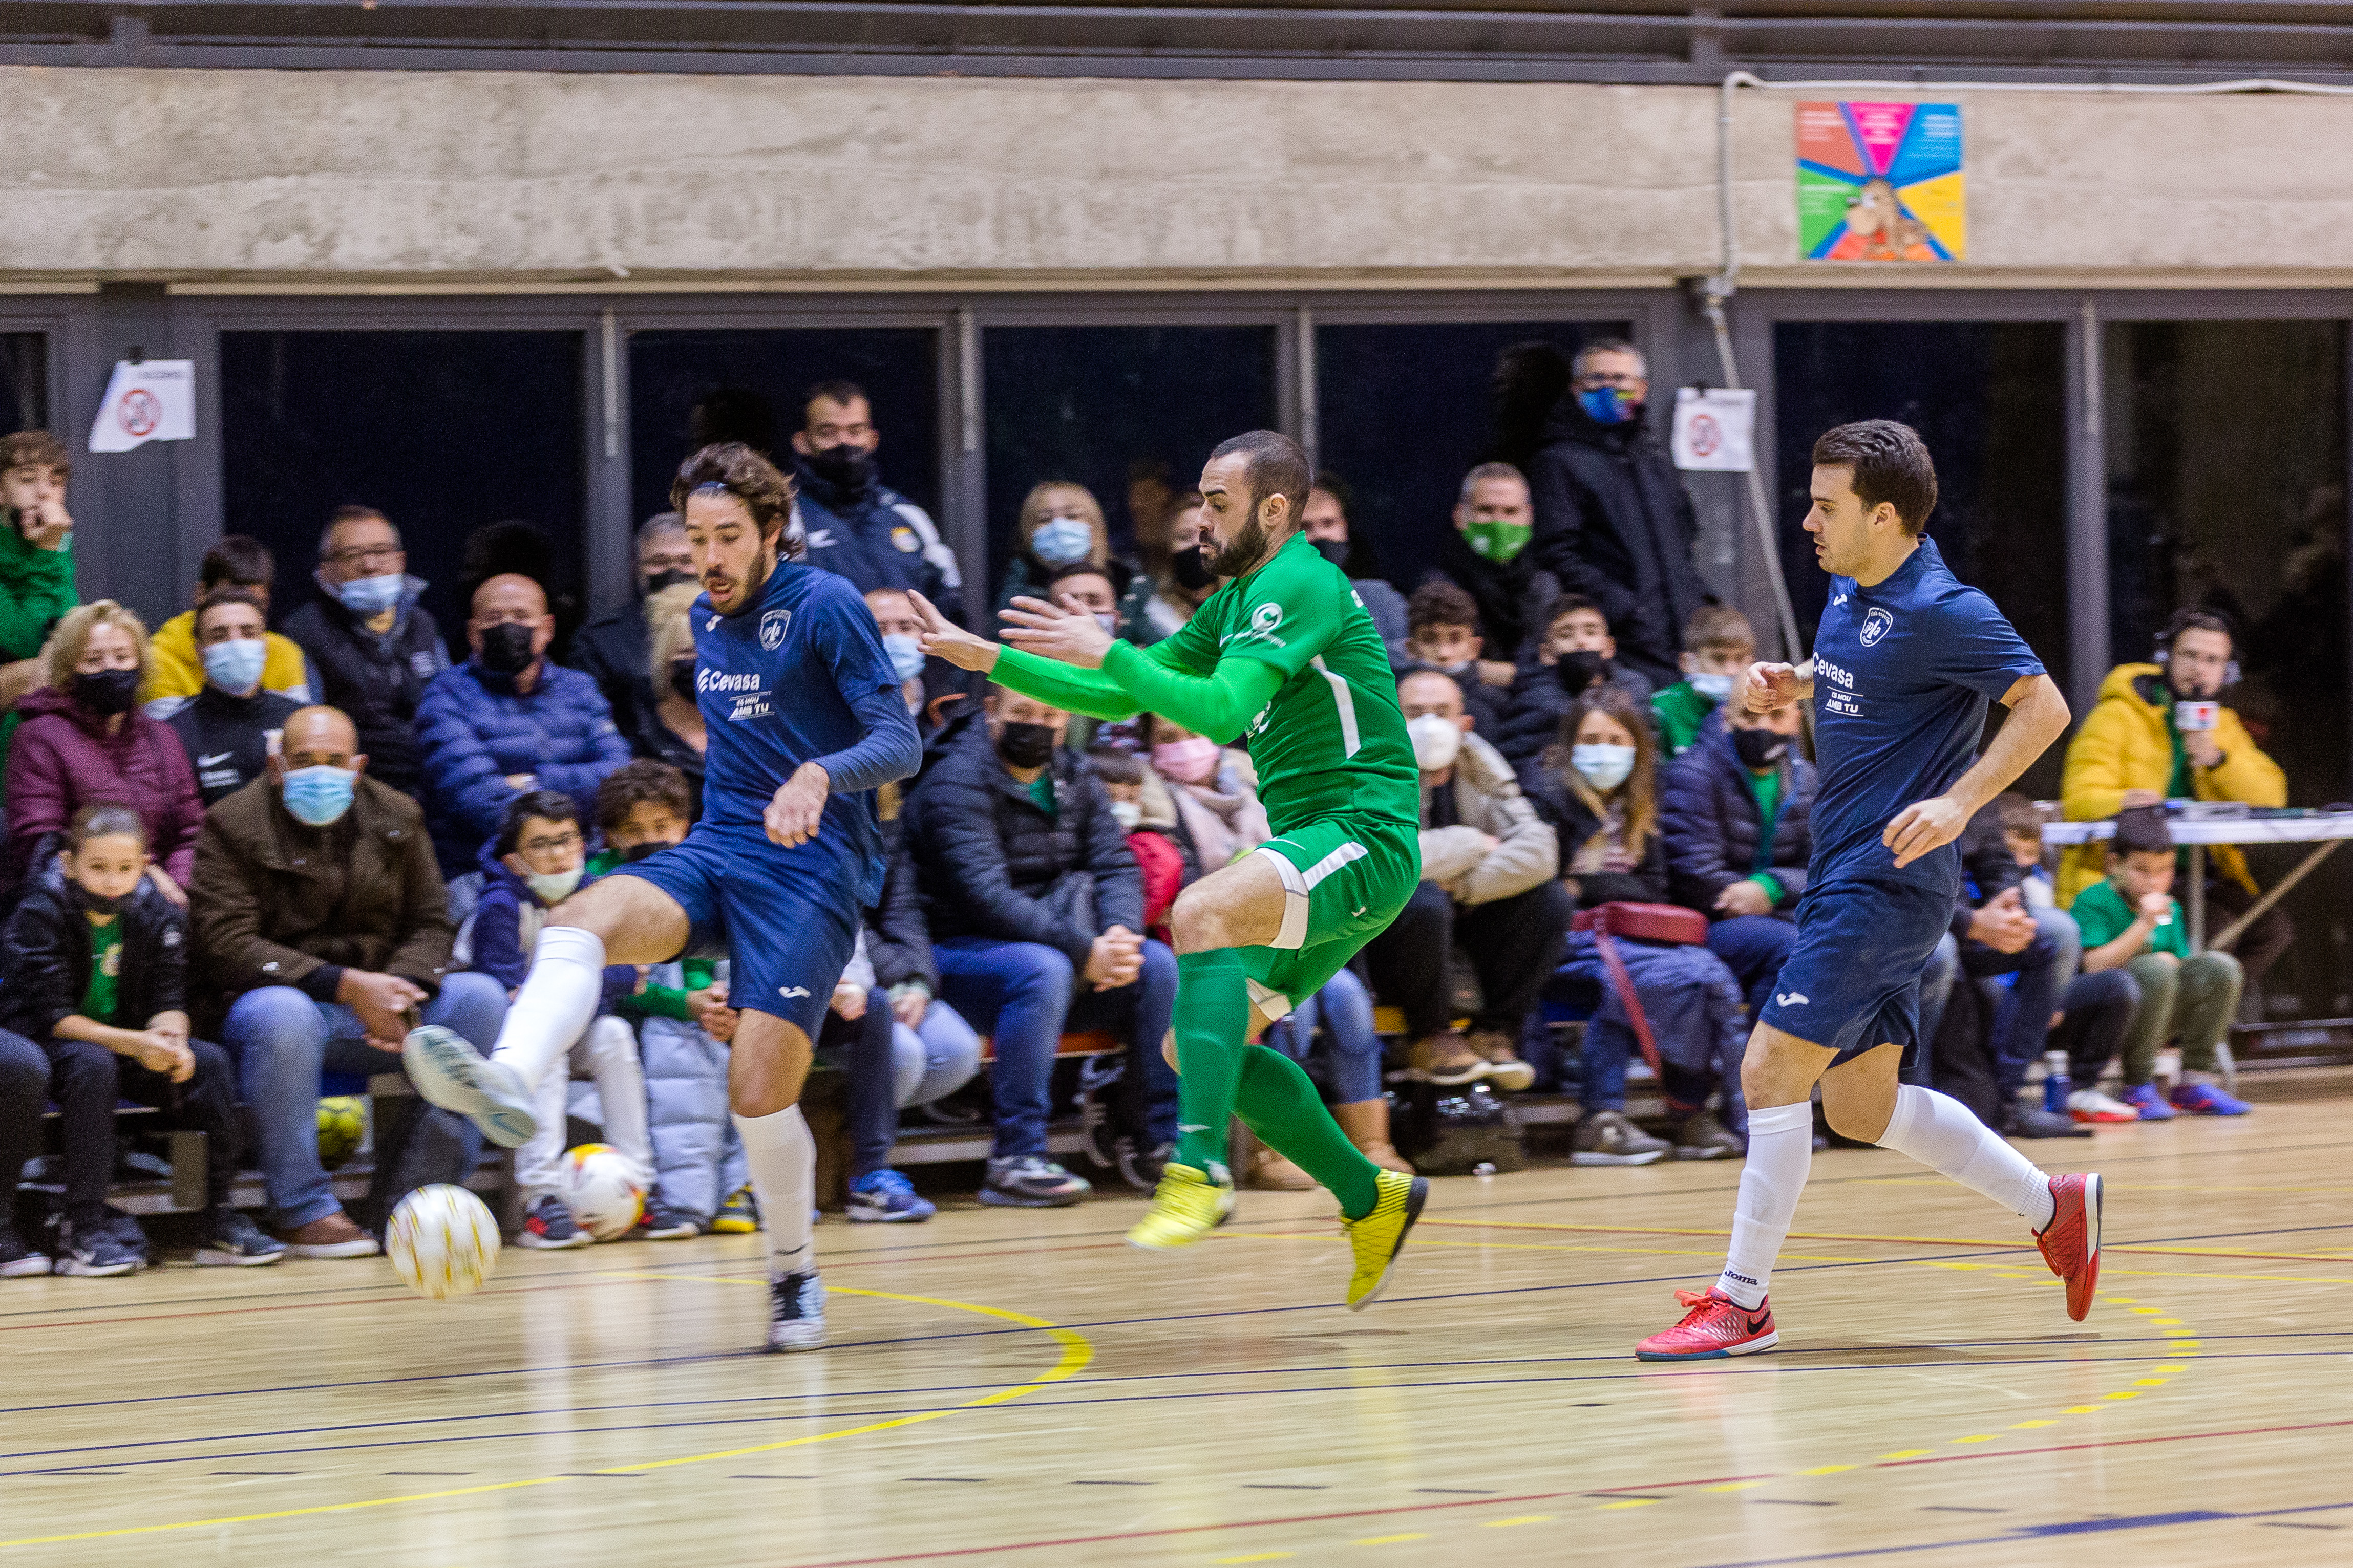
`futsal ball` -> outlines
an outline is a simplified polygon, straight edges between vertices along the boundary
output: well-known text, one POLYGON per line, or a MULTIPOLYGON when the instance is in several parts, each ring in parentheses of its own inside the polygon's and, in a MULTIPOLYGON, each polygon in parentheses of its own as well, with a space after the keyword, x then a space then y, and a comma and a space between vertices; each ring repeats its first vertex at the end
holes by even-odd
POLYGON ((488 1207, 474 1194, 454 1184, 434 1184, 416 1189, 396 1206, 386 1227, 385 1247, 402 1280, 415 1292, 434 1300, 445 1300, 475 1292, 492 1273, 501 1244, 498 1227, 488 1207))
POLYGON ((637 1226, 642 1215, 645 1192, 632 1160, 608 1145, 593 1143, 575 1146, 565 1155, 564 1198, 576 1224, 600 1242, 624 1237, 637 1226))
POLYGON ((344 1163, 357 1150, 366 1129, 366 1112, 363 1100, 354 1097, 334 1097, 319 1100, 317 1117, 319 1155, 322 1166, 331 1171, 344 1163))

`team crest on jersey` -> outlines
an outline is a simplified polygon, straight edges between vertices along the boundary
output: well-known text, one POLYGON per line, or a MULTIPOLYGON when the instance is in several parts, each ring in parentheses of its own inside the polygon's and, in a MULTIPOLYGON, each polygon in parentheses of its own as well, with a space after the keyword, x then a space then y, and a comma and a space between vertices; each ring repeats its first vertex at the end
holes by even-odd
POLYGON ((921 548, 921 541, 912 527, 901 523, 892 529, 890 537, 894 547, 902 552, 917 552, 921 548))
POLYGON ((1866 614, 1860 636, 1862 645, 1867 647, 1874 646, 1892 629, 1893 622, 1892 613, 1882 607, 1873 607, 1866 614))
POLYGON ((780 647, 788 629, 792 612, 785 608, 766 611, 762 616, 758 636, 760 644, 764 650, 774 651, 780 647))
POLYGON ((1273 634, 1283 619, 1283 609, 1279 604, 1270 601, 1260 605, 1251 612, 1247 626, 1241 630, 1227 634, 1221 640, 1221 647, 1247 641, 1261 641, 1279 647, 1284 646, 1283 639, 1273 634))

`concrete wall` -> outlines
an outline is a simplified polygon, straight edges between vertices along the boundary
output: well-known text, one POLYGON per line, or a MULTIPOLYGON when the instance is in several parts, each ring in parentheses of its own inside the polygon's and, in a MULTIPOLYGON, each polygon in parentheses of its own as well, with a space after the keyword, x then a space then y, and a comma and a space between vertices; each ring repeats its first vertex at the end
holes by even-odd
MULTIPOLYGON (((76 69, 0 68, 8 146, 0 166, 0 285, 96 279, 592 282, 799 282, 811 285, 969 282, 1433 284, 1640 282, 1704 272, 1715 265, 1715 94, 1710 89, 1563 85, 1193 82, 76 69)), ((1736 206, 1752 282, 1820 281, 1860 269, 1873 285, 2092 281, 2353 283, 2353 191, 2338 154, 2353 142, 2353 99, 2000 92, 1918 94, 1965 103, 1971 255, 1961 267, 1846 268, 1798 263, 1792 174, 1795 94, 1743 92, 1735 105, 1736 206)))

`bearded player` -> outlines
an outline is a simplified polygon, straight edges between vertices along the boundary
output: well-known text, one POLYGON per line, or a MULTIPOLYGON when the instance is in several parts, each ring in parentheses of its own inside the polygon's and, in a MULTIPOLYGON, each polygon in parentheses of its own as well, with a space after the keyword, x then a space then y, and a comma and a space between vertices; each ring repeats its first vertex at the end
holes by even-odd
POLYGON ((1833 428, 1815 443, 1807 528, 1831 582, 1810 681, 1787 664, 1752 664, 1729 700, 1755 713, 1813 698, 1820 779, 1808 888, 1796 910, 1799 932, 1748 1046, 1741 1075, 1749 1108, 1749 1142, 1726 1263, 1715 1288, 1677 1293, 1688 1314, 1637 1347, 1641 1360, 1706 1359, 1767 1351, 1778 1340, 1767 1297, 1770 1272, 1807 1179, 1813 1143, 1810 1098, 1818 1081, 1829 1124, 1843 1135, 1898 1151, 2020 1215, 2033 1229, 2047 1265, 2064 1281, 2070 1318, 2085 1317, 2097 1282, 2103 1197, 2098 1175, 2047 1176, 1955 1100, 1898 1079, 1915 1041, 1919 975, 1947 928, 1961 880, 1956 840, 1969 820, 2064 731, 2069 708, 2039 661, 1983 594, 1957 582, 1923 531, 1937 497, 1933 461, 1916 433, 1900 423, 1876 419, 1833 428), (2010 710, 1982 757, 1976 755, 1991 700, 2010 710))
POLYGON ((731 1005, 742 1012, 730 1050, 729 1099, 769 1238, 771 1350, 806 1350, 823 1342, 823 1298, 811 1243, 815 1149, 797 1101, 823 1013, 852 951, 861 910, 879 897, 884 866, 873 788, 914 772, 921 750, 893 670, 862 598, 844 578, 805 564, 790 480, 747 446, 707 446, 682 465, 671 490, 704 593, 692 606, 698 701, 709 737, 702 817, 681 844, 617 869, 552 910, 490 1058, 449 1030, 427 1026, 407 1036, 403 1058, 418 1092, 436 1105, 470 1116, 495 1143, 516 1147, 534 1132, 531 1087, 565 1059, 597 1009, 605 965, 664 963, 691 950, 731 957, 731 1005))
POLYGON ((1145 1216, 1127 1236, 1138 1247, 1167 1249, 1197 1242, 1231 1212, 1234 1188, 1223 1158, 1229 1117, 1238 1112, 1259 1138, 1310 1173, 1338 1198, 1354 1256, 1346 1304, 1358 1310, 1377 1296, 1426 1198, 1427 1183, 1375 1166, 1348 1142, 1305 1073, 1285 1055, 1250 1041, 1319 988, 1400 910, 1419 882, 1419 778, 1382 640, 1349 583, 1299 531, 1312 473, 1296 442, 1260 430, 1221 443, 1202 473, 1205 564, 1227 581, 1176 634, 1147 649, 1112 638, 1083 608, 1018 597, 1005 614, 1007 647, 965 633, 916 595, 927 650, 1035 700, 1111 721, 1150 710, 1223 744, 1245 734, 1274 838, 1183 891, 1170 915, 1181 977, 1172 1037, 1181 1079, 1180 1140, 1145 1216))

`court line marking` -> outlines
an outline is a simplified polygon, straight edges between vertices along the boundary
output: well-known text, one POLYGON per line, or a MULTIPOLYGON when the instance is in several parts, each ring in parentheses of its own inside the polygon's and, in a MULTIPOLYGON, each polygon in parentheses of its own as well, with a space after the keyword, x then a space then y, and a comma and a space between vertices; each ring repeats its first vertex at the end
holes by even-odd
MULTIPOLYGON (((1092 1342, 1078 1331, 1009 1310, 944 1299, 841 1287, 833 1291, 997 1317, 1051 1334, 1063 1349, 1057 1365, 1031 1379, 956 1405, 841 1430, 701 1454, 607 1467, 585 1476, 633 1476, 717 1460, 731 1459, 881 1432, 935 1419, 965 1410, 1003 1404, 1073 1376, 1093 1360, 1092 1342)), ((0 1541, 0 1549, 132 1537, 348 1512, 405 1504, 532 1489, 578 1477, 554 1475, 459 1489, 233 1516, 0 1541)))

